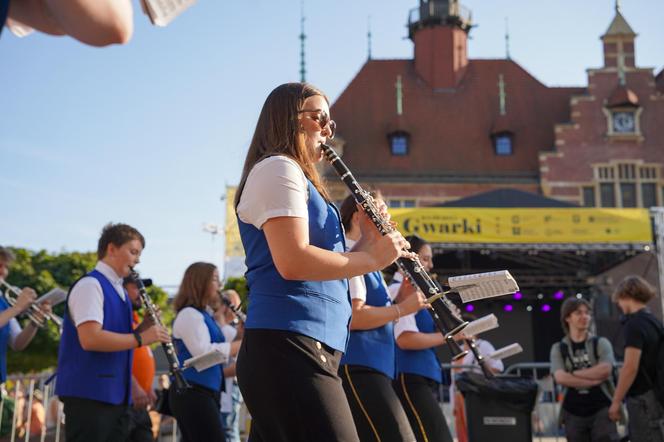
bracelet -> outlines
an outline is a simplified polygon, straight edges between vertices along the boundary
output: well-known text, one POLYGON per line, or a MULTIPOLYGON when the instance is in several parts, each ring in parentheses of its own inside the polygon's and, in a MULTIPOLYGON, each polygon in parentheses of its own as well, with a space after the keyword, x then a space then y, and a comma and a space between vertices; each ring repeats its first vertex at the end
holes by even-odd
POLYGON ((397 321, 398 323, 401 316, 400 308, 399 308, 398 304, 392 304, 396 307, 397 311, 397 318, 393 321, 396 323, 397 321))
POLYGON ((136 331, 132 331, 133 335, 137 342, 137 348, 142 346, 142 339, 141 334, 136 331))

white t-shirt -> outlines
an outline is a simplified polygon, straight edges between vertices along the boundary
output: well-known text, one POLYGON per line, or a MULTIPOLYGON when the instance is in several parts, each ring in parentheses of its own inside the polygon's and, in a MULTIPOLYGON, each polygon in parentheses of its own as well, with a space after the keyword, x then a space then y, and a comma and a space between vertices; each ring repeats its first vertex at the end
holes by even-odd
POLYGON ((182 340, 187 349, 193 357, 199 356, 214 350, 218 351, 223 355, 223 364, 229 360, 230 350, 230 342, 216 343, 212 343, 210 334, 204 318, 203 314, 193 307, 186 307, 178 312, 173 324, 173 337, 182 340))
MULTIPOLYGON (((403 332, 420 332, 419 328, 417 326, 415 316, 418 313, 411 313, 400 318, 394 325, 394 336, 396 340, 403 332)), ((388 286, 388 292, 392 300, 394 300, 403 281, 403 276, 398 272, 394 274, 392 283, 388 286)))
POLYGON ((271 156, 256 163, 249 173, 237 209, 237 214, 242 221, 260 229, 267 220, 277 217, 294 217, 308 219, 308 183, 305 175, 298 163, 292 159, 285 156, 271 156))
MULTIPOLYGON (((76 327, 85 322, 92 321, 102 324, 104 319, 103 307, 104 299, 102 287, 98 280, 89 276, 83 278, 73 287, 69 296, 68 304, 69 314, 76 327)), ((111 267, 102 261, 98 261, 94 268, 101 273, 108 279, 118 295, 126 303, 126 297, 123 285, 123 278, 119 277, 111 267)))
MULTIPOLYGON (((476 339, 475 343, 478 351, 491 368, 502 372, 504 368, 503 362, 500 359, 496 360, 488 358, 488 355, 492 354, 495 350, 494 346, 486 340, 480 339, 476 339)), ((470 365, 477 364, 476 360, 473 353, 469 350, 462 360, 461 365, 470 365)), ((481 370, 478 365, 478 367, 472 371, 476 371, 481 372, 481 370)))

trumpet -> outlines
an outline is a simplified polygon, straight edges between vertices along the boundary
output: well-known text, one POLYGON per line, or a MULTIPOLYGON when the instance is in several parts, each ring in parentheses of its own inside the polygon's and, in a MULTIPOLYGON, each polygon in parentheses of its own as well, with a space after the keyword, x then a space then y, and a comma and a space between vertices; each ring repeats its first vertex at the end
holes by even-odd
MULTIPOLYGON (((44 328, 46 324, 49 320, 57 325, 58 329, 62 329, 62 318, 52 312, 46 311, 39 303, 32 303, 25 312, 26 316, 39 328, 44 328)), ((4 287, 4 298, 10 306, 14 306, 16 303, 21 291, 20 289, 7 283, 4 279, 0 279, 0 287, 4 287)))

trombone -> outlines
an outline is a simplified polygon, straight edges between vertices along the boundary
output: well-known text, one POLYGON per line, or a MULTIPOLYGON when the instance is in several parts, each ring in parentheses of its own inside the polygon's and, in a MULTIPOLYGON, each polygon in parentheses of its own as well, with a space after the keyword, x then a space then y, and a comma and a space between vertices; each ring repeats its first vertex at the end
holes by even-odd
MULTIPOLYGON (((57 325, 58 329, 61 329, 63 320, 57 315, 55 313, 44 310, 40 304, 33 302, 25 312, 29 319, 39 328, 44 328, 47 321, 51 321, 57 325)), ((4 298, 11 307, 15 305, 20 294, 20 289, 7 283, 4 279, 0 279, 0 287, 5 287, 4 298)))

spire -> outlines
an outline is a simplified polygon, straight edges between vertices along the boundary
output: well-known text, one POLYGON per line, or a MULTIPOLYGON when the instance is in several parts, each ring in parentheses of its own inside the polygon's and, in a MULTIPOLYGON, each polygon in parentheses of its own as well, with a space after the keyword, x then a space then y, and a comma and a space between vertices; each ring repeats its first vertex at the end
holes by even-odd
POLYGON ((619 0, 615 0, 615 9, 616 13, 621 13, 621 1, 619 0))
POLYGON ((509 60, 511 59, 510 52, 509 41, 510 37, 509 36, 508 17, 505 17, 505 41, 506 55, 506 59, 509 60))
POLYGON ((507 115, 506 114, 506 97, 504 77, 503 74, 499 74, 499 80, 498 84, 499 92, 499 111, 501 116, 507 115))
POLYGON ((398 75, 397 78, 395 85, 396 91, 396 101, 397 115, 401 116, 403 113, 403 97, 402 80, 401 75, 398 75))
POLYGON ((301 32, 299 36, 300 42, 300 81, 305 83, 306 79, 306 74, 305 51, 305 41, 306 37, 304 29, 305 18, 304 13, 304 0, 301 0, 301 32))
POLYGON ((605 67, 614 68, 618 71, 621 84, 624 82, 624 73, 631 68, 635 67, 635 47, 634 43, 637 35, 628 23, 622 14, 621 5, 620 0, 615 0, 615 15, 604 35, 601 36, 603 43, 605 67))
POLYGON ((372 43, 371 22, 371 16, 368 16, 368 22, 367 43, 367 59, 370 60, 372 59, 372 43))

